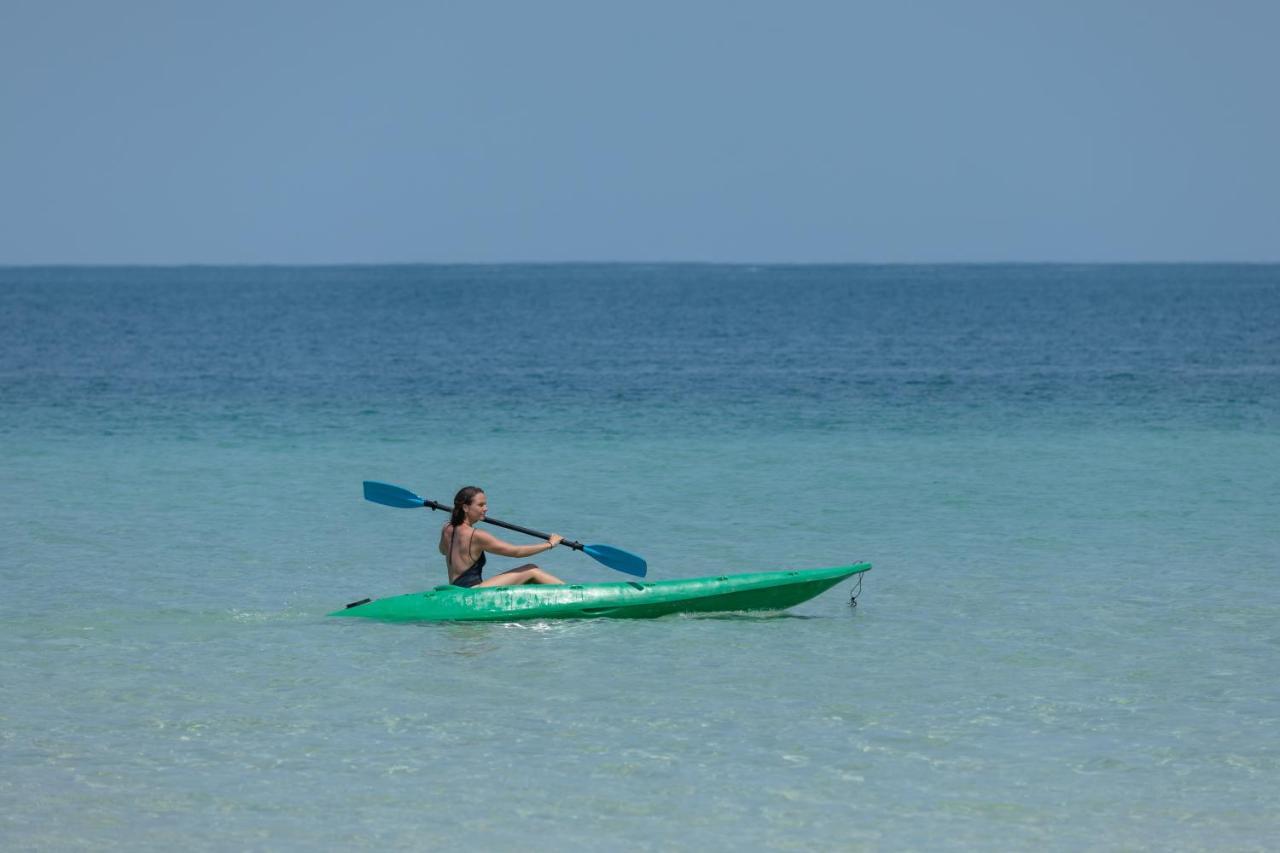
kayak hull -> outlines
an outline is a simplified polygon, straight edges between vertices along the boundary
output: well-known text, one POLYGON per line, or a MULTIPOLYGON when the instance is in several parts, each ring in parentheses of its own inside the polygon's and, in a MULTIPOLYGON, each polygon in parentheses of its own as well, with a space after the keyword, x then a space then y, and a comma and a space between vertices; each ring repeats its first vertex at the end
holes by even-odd
POLYGON ((870 563, 822 569, 751 573, 665 581, 463 588, 447 585, 423 592, 371 600, 328 614, 337 617, 354 617, 403 622, 440 621, 513 621, 527 619, 596 618, 652 618, 679 613, 700 613, 782 610, 806 601, 849 577, 870 570, 870 563))

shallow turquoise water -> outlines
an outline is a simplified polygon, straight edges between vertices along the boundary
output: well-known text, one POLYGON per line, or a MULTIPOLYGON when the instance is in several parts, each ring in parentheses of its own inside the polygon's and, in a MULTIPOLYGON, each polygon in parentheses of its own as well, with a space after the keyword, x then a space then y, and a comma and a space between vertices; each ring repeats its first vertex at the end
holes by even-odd
MULTIPOLYGON (((1280 830, 1280 598, 1272 581, 1280 560, 1275 508, 1280 489, 1280 271, 1273 267, 893 268, 465 267, 331 270, 7 270, 0 273, 0 396, 2 576, 0 838, 8 849, 390 847, 673 848, 1267 848, 1280 830), (361 502, 361 479, 394 481, 441 500, 468 481, 486 486, 494 516, 643 553, 653 578, 873 561, 855 609, 846 584, 784 616, 406 627, 323 618, 344 601, 427 588, 444 574, 431 546, 441 517, 361 502)), ((582 556, 556 551, 544 564, 576 582, 618 579, 582 556)))

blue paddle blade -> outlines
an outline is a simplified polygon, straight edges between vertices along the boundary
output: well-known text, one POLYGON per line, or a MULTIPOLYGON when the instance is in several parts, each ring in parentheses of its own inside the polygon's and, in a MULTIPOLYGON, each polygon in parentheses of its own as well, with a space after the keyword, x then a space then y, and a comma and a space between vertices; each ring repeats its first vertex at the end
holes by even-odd
POLYGON ((644 578, 647 572, 647 564, 645 560, 637 555, 608 545, 584 545, 583 551, 597 561, 615 570, 644 578))
POLYGON ((365 500, 397 508, 422 508, 425 500, 409 490, 386 483, 374 481, 364 481, 363 486, 365 500))

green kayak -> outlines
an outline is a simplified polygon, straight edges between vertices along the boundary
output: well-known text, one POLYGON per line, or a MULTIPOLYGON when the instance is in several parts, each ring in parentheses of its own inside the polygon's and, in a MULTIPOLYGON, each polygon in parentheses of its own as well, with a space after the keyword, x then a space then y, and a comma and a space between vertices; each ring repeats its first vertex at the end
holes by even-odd
POLYGON ((767 572, 648 582, 636 581, 609 583, 463 588, 444 584, 429 591, 358 602, 328 615, 396 621, 509 621, 527 619, 580 618, 649 618, 673 614, 785 609, 812 598, 850 576, 870 570, 870 563, 820 569, 767 572))

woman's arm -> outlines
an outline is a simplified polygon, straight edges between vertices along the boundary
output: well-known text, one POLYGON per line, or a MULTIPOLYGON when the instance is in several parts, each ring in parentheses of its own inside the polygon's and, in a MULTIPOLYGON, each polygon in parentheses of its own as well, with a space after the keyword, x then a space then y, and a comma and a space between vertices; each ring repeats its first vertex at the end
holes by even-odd
POLYGON ((449 527, 449 523, 442 526, 440 536, 438 547, 439 552, 443 555, 447 555, 448 550, 446 532, 449 527))
POLYGON ((556 534, 551 534, 550 541, 531 545, 517 546, 500 540, 484 531, 476 530, 473 541, 479 543, 484 551, 490 553, 501 556, 519 558, 528 557, 548 551, 561 541, 562 537, 556 534))

